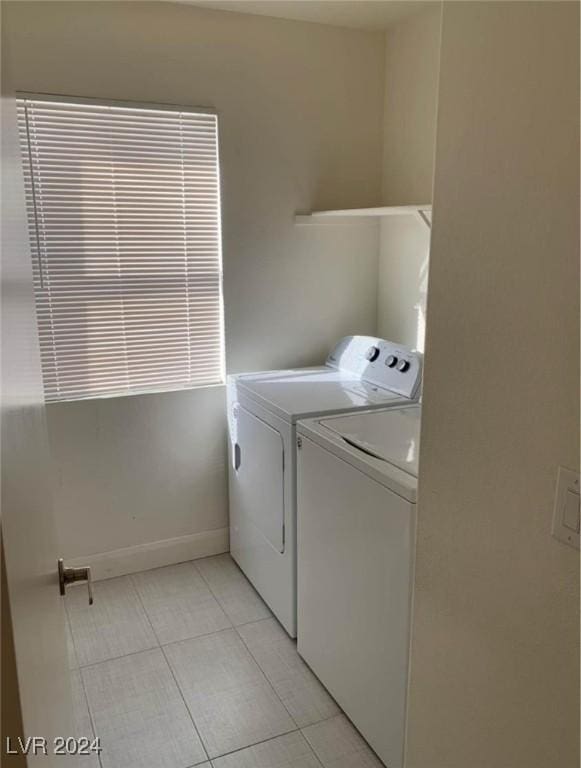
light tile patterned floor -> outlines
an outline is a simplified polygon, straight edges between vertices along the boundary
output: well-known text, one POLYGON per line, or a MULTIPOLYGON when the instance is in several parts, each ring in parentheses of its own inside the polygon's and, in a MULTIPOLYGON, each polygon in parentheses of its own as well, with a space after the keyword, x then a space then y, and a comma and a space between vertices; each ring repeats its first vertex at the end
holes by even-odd
POLYGON ((89 609, 83 588, 69 590, 66 601, 69 624, 69 650, 76 718, 76 736, 100 736, 103 751, 98 760, 95 756, 77 759, 80 768, 128 768, 358 768, 382 768, 379 761, 296 652, 296 644, 286 634, 229 555, 222 555, 95 583, 95 604, 89 609))

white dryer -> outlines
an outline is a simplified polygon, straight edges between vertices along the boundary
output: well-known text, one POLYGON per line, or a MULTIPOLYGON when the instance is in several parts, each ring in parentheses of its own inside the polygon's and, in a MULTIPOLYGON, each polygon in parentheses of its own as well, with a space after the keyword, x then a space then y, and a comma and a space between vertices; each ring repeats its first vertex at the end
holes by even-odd
POLYGON ((298 426, 299 451, 297 461, 298 483, 298 651, 388 768, 403 767, 416 518, 416 498, 421 408, 417 406, 303 421, 298 426))
POLYGON ((419 397, 422 368, 422 356, 403 346, 373 337, 353 336, 342 339, 321 367, 233 375, 228 378, 230 529, 231 554, 292 638, 297 630, 296 564, 296 421, 304 418, 367 409, 391 407, 413 402, 419 397))

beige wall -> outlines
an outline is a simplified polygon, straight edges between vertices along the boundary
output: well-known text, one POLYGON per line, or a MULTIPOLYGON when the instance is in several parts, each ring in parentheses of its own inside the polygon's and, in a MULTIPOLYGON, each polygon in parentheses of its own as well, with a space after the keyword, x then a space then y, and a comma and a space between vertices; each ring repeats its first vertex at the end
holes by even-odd
MULTIPOLYGON (((435 1, 432 6, 399 22, 388 29, 386 35, 383 171, 383 200, 386 205, 429 203, 432 199, 440 43, 441 3, 435 1)), ((430 237, 428 228, 416 219, 409 217, 388 217, 381 222, 378 292, 378 334, 423 351, 423 344, 430 237)))
POLYGON ((378 286, 378 335, 409 346, 423 353, 424 349, 430 242, 430 229, 415 217, 411 216, 384 217, 380 224, 380 240, 378 286))
MULTIPOLYGON (((20 90, 217 107, 220 119, 223 201, 224 279, 227 365, 230 372, 318 362, 341 334, 376 332, 377 237, 372 228, 294 228, 293 214, 301 209, 374 205, 380 203, 384 34, 202 10, 179 4, 147 2, 83 3, 7 3, 4 31, 13 41, 15 83, 20 90)), ((227 526, 224 393, 223 388, 50 406, 48 416, 56 482, 56 503, 63 555, 73 557, 227 526)))
POLYGON ((436 1, 429 8, 412 15, 389 27, 386 33, 385 68, 383 178, 383 199, 385 205, 421 204, 431 202, 433 177, 440 41, 441 3, 436 1))
POLYGON ((557 466, 579 467, 579 15, 577 3, 539 2, 448 2, 444 10, 422 437, 417 558, 407 768, 576 768, 579 764, 579 553, 550 537, 557 466))

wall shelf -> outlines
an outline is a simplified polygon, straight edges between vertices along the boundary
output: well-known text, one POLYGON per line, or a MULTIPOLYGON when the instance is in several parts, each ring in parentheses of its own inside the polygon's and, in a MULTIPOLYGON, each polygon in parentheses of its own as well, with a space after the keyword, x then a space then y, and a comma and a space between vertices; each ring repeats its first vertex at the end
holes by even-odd
POLYGON ((414 215, 429 228, 431 227, 432 206, 428 204, 423 205, 389 206, 367 208, 319 211, 295 215, 295 221, 296 225, 314 225, 338 223, 336 219, 342 219, 344 223, 348 221, 356 222, 362 219, 371 219, 389 216, 406 215, 414 215))

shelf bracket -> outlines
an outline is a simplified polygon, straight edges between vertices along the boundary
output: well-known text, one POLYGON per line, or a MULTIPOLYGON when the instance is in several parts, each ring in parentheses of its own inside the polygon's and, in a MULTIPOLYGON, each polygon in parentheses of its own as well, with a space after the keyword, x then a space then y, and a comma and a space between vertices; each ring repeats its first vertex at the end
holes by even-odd
POLYGON ((431 231, 431 215, 429 216, 427 212, 427 211, 420 209, 417 212, 418 217, 431 231))

